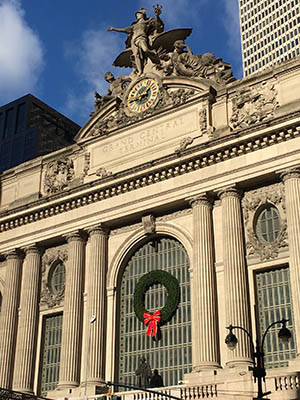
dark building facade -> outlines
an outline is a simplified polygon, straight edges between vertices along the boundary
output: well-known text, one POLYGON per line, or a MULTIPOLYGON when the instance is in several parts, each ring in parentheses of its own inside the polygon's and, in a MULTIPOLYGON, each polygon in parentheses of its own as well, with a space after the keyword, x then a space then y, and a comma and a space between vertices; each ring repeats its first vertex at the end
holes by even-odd
POLYGON ((44 103, 32 95, 29 94, 0 107, 0 173, 21 163, 62 148, 73 143, 73 139, 75 135, 79 130, 80 126, 44 103))

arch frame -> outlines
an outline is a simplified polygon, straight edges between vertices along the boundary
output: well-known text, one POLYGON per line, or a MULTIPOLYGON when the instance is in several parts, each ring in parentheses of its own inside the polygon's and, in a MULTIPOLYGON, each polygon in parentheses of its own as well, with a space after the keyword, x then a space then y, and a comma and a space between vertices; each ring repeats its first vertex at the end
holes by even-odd
POLYGON ((135 251, 152 237, 163 236, 168 236, 177 240, 184 248, 187 254, 189 261, 189 268, 192 272, 192 256, 193 242, 192 237, 189 232, 180 226, 170 223, 156 221, 156 227, 155 234, 151 235, 146 235, 143 227, 136 230, 127 237, 119 247, 109 264, 107 278, 107 317, 106 354, 106 380, 114 381, 115 377, 117 361, 116 346, 117 332, 119 328, 118 319, 118 304, 119 296, 117 289, 120 283, 123 272, 127 262, 135 251))

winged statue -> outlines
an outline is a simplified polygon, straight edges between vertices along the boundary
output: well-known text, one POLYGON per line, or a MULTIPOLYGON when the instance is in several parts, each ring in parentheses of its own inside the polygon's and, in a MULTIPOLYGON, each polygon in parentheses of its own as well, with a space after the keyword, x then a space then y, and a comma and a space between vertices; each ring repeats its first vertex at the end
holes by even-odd
MULTIPOLYGON (((192 30, 191 28, 180 28, 166 31, 158 34, 150 41, 150 46, 149 46, 151 50, 161 51, 165 51, 165 53, 169 53, 174 51, 174 43, 178 40, 184 40, 191 34, 192 30)), ((131 47, 129 47, 121 53, 118 56, 113 62, 113 66, 122 67, 133 67, 134 58, 133 53, 131 47)))

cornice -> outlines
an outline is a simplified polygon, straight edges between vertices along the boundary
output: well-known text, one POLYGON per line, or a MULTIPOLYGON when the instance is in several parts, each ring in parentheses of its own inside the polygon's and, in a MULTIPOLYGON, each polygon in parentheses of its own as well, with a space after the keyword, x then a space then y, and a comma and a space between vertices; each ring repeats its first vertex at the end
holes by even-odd
POLYGON ((300 135, 300 123, 293 122, 283 127, 273 128, 263 133, 259 132, 257 126, 252 128, 250 133, 254 130, 255 135, 249 136, 249 128, 239 133, 235 132, 222 138, 186 149, 181 154, 180 158, 175 154, 150 162, 141 165, 96 181, 91 182, 58 194, 40 199, 30 204, 32 210, 28 212, 29 204, 0 214, 0 232, 2 232, 78 208, 147 186, 191 172, 234 158, 292 139, 300 135))

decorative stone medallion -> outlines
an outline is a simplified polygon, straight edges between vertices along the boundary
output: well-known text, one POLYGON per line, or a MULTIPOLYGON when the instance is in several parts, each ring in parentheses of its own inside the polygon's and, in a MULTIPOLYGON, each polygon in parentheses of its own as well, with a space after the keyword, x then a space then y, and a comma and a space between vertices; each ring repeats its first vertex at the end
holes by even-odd
POLYGON ((267 82, 263 82, 259 85, 245 89, 237 93, 232 100, 232 115, 230 121, 230 127, 233 129, 237 129, 246 128, 254 124, 268 120, 274 116, 274 112, 279 106, 277 99, 277 91, 275 88, 274 81, 269 81, 267 82))
POLYGON ((246 193, 242 201, 242 205, 246 232, 246 247, 248 256, 259 256, 261 261, 265 261, 277 258, 279 254, 279 250, 288 246, 287 229, 285 206, 284 184, 282 183, 277 184, 257 189, 246 193), (280 226, 279 231, 275 239, 271 242, 265 242, 259 239, 255 231, 256 220, 259 213, 265 205, 275 206, 278 211, 280 219, 280 226))
POLYGON ((59 192, 68 188, 70 183, 74 180, 74 168, 73 161, 67 157, 63 157, 58 159, 51 161, 47 164, 44 179, 44 192, 49 195, 59 192))
POLYGON ((58 292, 54 291, 51 284, 52 273, 60 261, 65 264, 68 259, 67 245, 62 245, 57 247, 53 248, 46 249, 43 255, 42 260, 42 278, 41 301, 40 301, 41 305, 45 305, 50 308, 60 305, 64 297, 64 289, 58 292))

